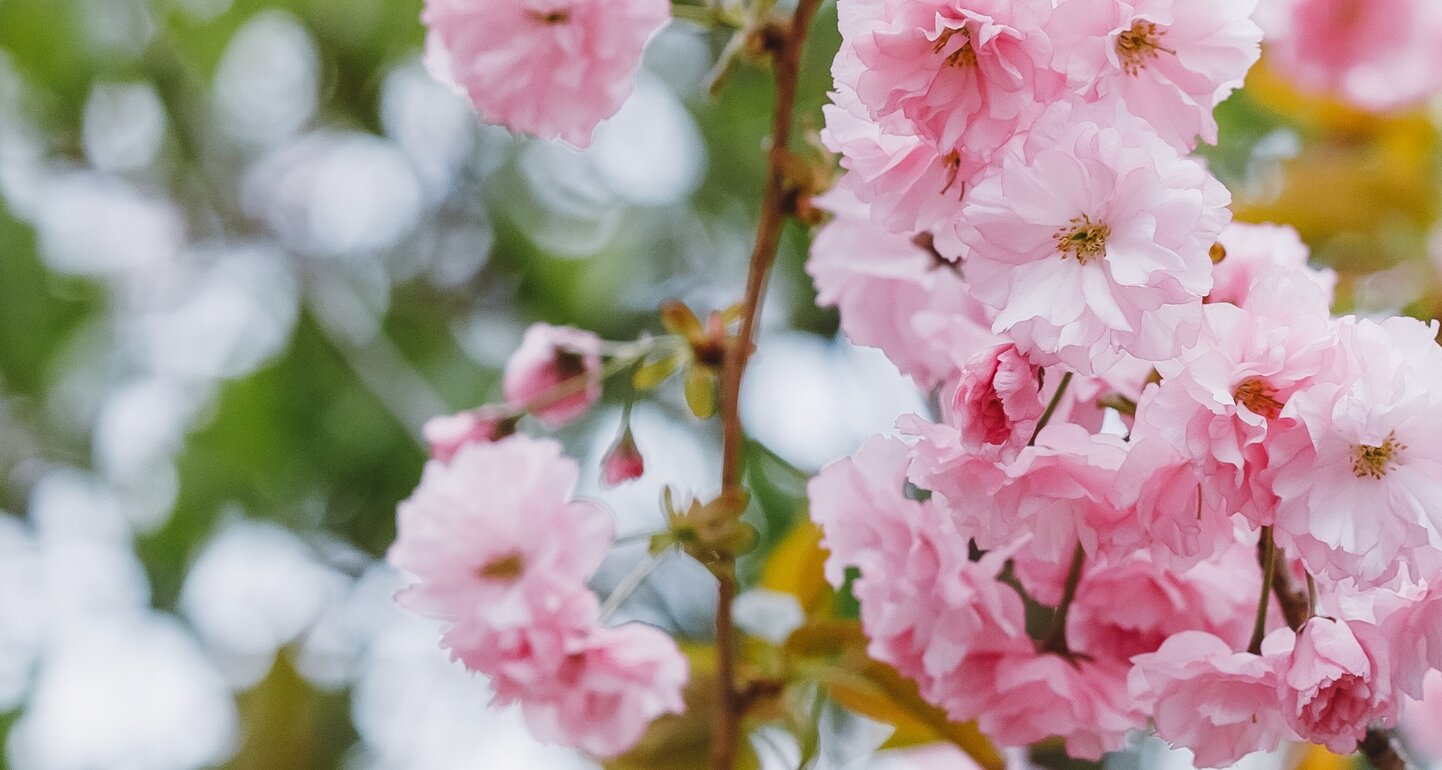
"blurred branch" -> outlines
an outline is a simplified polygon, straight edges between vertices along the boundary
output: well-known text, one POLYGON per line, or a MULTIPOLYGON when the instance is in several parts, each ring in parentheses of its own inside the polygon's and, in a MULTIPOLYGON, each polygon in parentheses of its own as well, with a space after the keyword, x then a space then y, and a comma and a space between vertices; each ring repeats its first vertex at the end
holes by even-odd
MULTIPOLYGON (((739 410, 741 384, 752 349, 766 284, 777 253, 784 225, 794 206, 794 198, 786 177, 801 65, 806 39, 821 0, 799 0, 793 17, 788 21, 766 22, 771 34, 762 34, 773 56, 776 90, 768 168, 755 243, 750 259, 738 335, 729 347, 721 377, 721 417, 723 425, 722 497, 744 496, 741 465, 745 441, 739 410)), ((716 622, 720 705, 714 727, 711 758, 713 770, 734 769, 744 702, 735 680, 737 644, 731 609, 738 589, 734 558, 712 569, 719 580, 716 622)))

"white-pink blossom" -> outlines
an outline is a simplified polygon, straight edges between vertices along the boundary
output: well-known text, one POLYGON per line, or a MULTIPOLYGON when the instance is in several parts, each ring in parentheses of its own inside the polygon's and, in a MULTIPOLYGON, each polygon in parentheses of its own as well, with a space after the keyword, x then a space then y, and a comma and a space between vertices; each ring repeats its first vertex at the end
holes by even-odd
POLYGON ((1282 665, 1284 713, 1294 731, 1304 739, 1324 745, 1335 754, 1351 754, 1371 726, 1390 726, 1396 723, 1399 705, 1393 690, 1385 650, 1385 642, 1377 628, 1365 622, 1313 617, 1298 632, 1294 648, 1282 665))
MULTIPOLYGON (((1038 139, 1036 147, 1008 151, 997 169, 969 194, 961 238, 969 245, 965 275, 978 299, 997 310, 993 330, 1007 334, 1040 365, 1061 361, 1084 374, 1105 370, 1125 353, 1151 362, 1172 358, 1197 339, 1202 298, 1211 288, 1210 248, 1229 218, 1229 192, 1201 166, 1135 125, 1119 128, 1085 120, 1038 139)), ((1059 121, 1086 114, 1058 108, 1059 121)))
POLYGON ((536 136, 561 139, 577 147, 589 146, 595 126, 615 113, 631 92, 645 43, 671 17, 666 0, 428 0, 422 17, 428 29, 428 64, 437 76, 463 89, 482 118, 536 136))
POLYGON ((559 327, 537 322, 527 329, 521 344, 507 361, 502 382, 506 401, 513 407, 531 412, 550 427, 559 427, 574 420, 586 412, 601 396, 601 340, 591 332, 570 327, 559 327))
POLYGON ((1062 0, 1046 28, 1055 48, 1053 66, 1066 75, 1069 89, 1090 100, 1118 99, 1133 114, 1149 122, 1164 140, 1183 151, 1194 148, 1198 134, 1209 143, 1217 142, 1218 127, 1213 115, 1215 107, 1243 83, 1247 72, 1260 56, 1261 29, 1250 19, 1258 0, 1062 0))
POLYGON ((610 514, 598 504, 571 497, 579 474, 575 462, 563 456, 559 443, 516 435, 491 443, 472 443, 461 448, 449 463, 428 462, 416 491, 397 508, 397 539, 388 552, 389 561, 413 578, 397 599, 408 608, 456 627, 477 624, 487 628, 511 628, 531 623, 541 608, 557 600, 553 598, 587 590, 585 583, 609 549, 613 528, 610 514))

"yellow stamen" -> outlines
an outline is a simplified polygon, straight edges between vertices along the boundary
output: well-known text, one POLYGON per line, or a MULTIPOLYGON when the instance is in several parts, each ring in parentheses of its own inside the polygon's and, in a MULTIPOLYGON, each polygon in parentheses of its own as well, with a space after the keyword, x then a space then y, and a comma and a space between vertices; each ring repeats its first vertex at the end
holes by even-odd
POLYGON ((1358 445, 1354 448, 1353 471, 1358 478, 1366 478, 1381 479, 1396 466, 1394 460, 1398 452, 1405 450, 1407 446, 1397 441, 1394 434, 1389 434, 1380 446, 1358 445))
POLYGON ((1141 20, 1136 20, 1130 29, 1119 34, 1116 41, 1116 46, 1124 71, 1130 75, 1136 75, 1163 52, 1175 55, 1177 51, 1162 46, 1160 40, 1166 33, 1154 23, 1141 20))
POLYGON ((1069 225, 1059 228, 1053 235, 1063 259, 1073 255, 1081 265, 1093 259, 1104 257, 1106 253, 1106 242, 1110 234, 1110 227, 1103 223, 1093 222, 1086 213, 1070 220, 1069 225))

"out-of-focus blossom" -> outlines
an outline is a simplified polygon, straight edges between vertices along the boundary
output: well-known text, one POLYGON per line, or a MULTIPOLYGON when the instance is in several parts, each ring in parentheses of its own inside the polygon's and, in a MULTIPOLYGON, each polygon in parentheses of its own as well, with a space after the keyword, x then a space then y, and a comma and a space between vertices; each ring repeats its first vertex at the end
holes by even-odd
POLYGON ((602 466, 603 481, 608 486, 615 486, 640 477, 644 472, 645 464, 644 459, 637 446, 633 433, 628 426, 604 458, 602 466))
POLYGON ((495 629, 531 623, 537 606, 553 601, 551 597, 580 591, 609 548, 612 530, 611 518, 598 504, 570 498, 579 470, 555 442, 516 435, 494 443, 475 443, 464 446, 448 463, 428 462, 417 490, 398 507, 398 536, 388 555, 390 562, 414 576, 414 582, 398 595, 398 600, 419 613, 447 621, 458 639, 465 638, 472 623, 495 629))
POLYGON ((615 113, 634 86, 634 78, 646 41, 671 17, 665 0, 501 0, 480 4, 464 0, 427 0, 423 18, 429 30, 428 63, 436 75, 461 87, 485 120, 542 137, 560 138, 577 147, 589 146, 596 124, 615 113))
POLYGON ((1442 7, 1431 0, 1275 0, 1264 16, 1270 63, 1305 90, 1332 95, 1366 110, 1388 111, 1412 106, 1442 91, 1442 50, 1436 43, 1442 36, 1442 7))
POLYGON ((669 635, 649 626, 633 623, 618 627, 596 629, 579 649, 570 651, 553 697, 523 702, 525 719, 539 738, 578 747, 597 757, 608 758, 622 753, 637 744, 652 721, 665 714, 681 713, 686 709, 681 692, 688 678, 688 663, 669 635))
POLYGON ((503 377, 503 389, 508 405, 529 411, 551 427, 559 427, 574 420, 586 412, 601 396, 600 368, 602 364, 599 338, 589 332, 573 328, 536 323, 527 330, 520 345, 507 362, 503 377))
POLYGON ((451 415, 436 416, 427 421, 423 427, 423 435, 431 450, 432 458, 443 463, 449 462, 463 446, 473 443, 484 443, 496 441, 510 434, 514 429, 515 418, 505 406, 484 405, 475 409, 467 410, 451 415))
POLYGON ((1304 273, 1323 290, 1327 307, 1332 304, 1337 278, 1335 270, 1309 267, 1310 250, 1293 227, 1285 225, 1232 222, 1219 235, 1218 240, 1225 252, 1225 258, 1213 268, 1214 284, 1208 302, 1228 302, 1249 308, 1248 298, 1252 284, 1262 274, 1275 267, 1304 273))

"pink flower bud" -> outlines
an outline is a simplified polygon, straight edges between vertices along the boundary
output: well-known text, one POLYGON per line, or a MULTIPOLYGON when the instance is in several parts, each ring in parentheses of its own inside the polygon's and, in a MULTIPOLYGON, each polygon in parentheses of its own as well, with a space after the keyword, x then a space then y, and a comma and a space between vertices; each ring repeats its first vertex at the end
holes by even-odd
POLYGON ((603 461, 603 481, 606 486, 613 487, 625 482, 639 478, 644 472, 644 459, 637 446, 629 426, 607 453, 603 461))
POLYGON ((538 322, 528 329, 521 344, 508 361, 503 376, 503 389, 507 402, 514 407, 525 409, 553 428, 567 424, 581 415, 601 397, 600 371, 602 364, 599 338, 590 332, 568 327, 558 327, 538 322))

